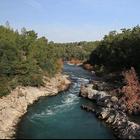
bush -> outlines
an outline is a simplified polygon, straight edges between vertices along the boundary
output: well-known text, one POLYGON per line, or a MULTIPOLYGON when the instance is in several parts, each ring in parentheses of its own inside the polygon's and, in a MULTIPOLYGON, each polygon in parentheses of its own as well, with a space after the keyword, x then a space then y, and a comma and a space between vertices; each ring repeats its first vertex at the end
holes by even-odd
POLYGON ((127 108, 131 110, 133 110, 133 108, 134 104, 139 102, 140 100, 140 84, 134 68, 132 66, 131 69, 127 71, 123 72, 124 80, 124 81, 126 85, 124 86, 123 87, 121 91, 124 95, 123 98, 127 105, 127 108))
POLYGON ((1 75, 0 80, 0 97, 4 96, 9 94, 12 89, 16 88, 19 84, 17 77, 12 77, 14 76, 10 77, 4 76, 1 75))
POLYGON ((19 78, 19 83, 21 83, 21 85, 26 86, 37 86, 37 87, 45 85, 44 84, 42 80, 44 78, 40 75, 38 74, 34 75, 36 74, 29 74, 31 75, 24 76, 19 78))
POLYGON ((38 38, 37 33, 36 34, 33 30, 29 31, 26 31, 26 29, 22 30, 20 34, 18 31, 15 31, 11 28, 7 28, 3 26, 0 26, 0 96, 7 95, 13 89, 19 85, 28 86, 42 86, 44 85, 43 80, 43 76, 47 73, 50 77, 54 76, 57 72, 61 71, 62 66, 62 62, 58 61, 59 57, 57 55, 58 48, 53 45, 53 44, 50 46, 47 41, 48 40, 44 37, 38 38))
POLYGON ((131 29, 122 29, 122 32, 117 32, 115 31, 111 32, 103 38, 97 46, 92 52, 90 56, 89 62, 93 65, 97 65, 101 66, 102 65, 111 72, 122 71, 122 70, 131 68, 131 66, 133 66, 139 75, 140 73, 140 67, 139 63, 140 57, 140 26, 137 26, 131 29))
POLYGON ((95 71, 97 76, 102 76, 107 73, 107 69, 102 65, 101 66, 97 65, 95 65, 94 68, 95 71))

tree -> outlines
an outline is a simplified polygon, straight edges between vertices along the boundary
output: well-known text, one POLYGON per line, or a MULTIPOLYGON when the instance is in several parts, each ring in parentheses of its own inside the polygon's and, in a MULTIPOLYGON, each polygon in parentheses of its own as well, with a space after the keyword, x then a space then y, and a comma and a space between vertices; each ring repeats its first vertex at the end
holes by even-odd
POLYGON ((53 44, 49 44, 47 38, 43 37, 38 38, 37 34, 36 32, 32 30, 28 31, 24 28, 22 28, 21 33, 18 33, 18 32, 6 27, 2 26, 0 26, 0 96, 6 95, 7 94, 14 88, 19 85, 28 86, 43 86, 43 77, 47 75, 48 76, 54 76, 61 69, 59 59, 57 52, 60 50, 53 44))
POLYGON ((26 35, 26 33, 27 31, 25 27, 24 26, 21 30, 21 35, 26 35))
POLYGON ((140 84, 134 68, 132 66, 131 69, 127 71, 123 72, 124 80, 124 81, 126 85, 124 86, 123 87, 121 91, 124 95, 123 98, 125 101, 128 109, 133 110, 134 104, 139 103, 140 98, 139 94, 140 96, 140 84))
POLYGON ((5 26, 7 29, 10 29, 10 25, 9 21, 6 21, 5 26))
POLYGON ((138 26, 135 27, 131 29, 121 29, 122 31, 121 33, 111 32, 107 35, 105 35, 104 39, 101 41, 100 42, 96 48, 97 49, 94 49, 90 56, 89 62, 92 64, 102 66, 102 65, 109 71, 107 72, 116 71, 120 71, 124 69, 128 69, 132 66, 135 68, 138 73, 140 73, 140 68, 139 64, 140 56, 140 27, 138 26))

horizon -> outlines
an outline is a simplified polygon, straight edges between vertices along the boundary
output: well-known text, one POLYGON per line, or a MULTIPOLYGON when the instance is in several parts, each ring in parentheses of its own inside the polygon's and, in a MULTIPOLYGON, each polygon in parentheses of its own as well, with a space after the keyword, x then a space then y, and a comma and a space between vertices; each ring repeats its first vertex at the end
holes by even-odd
POLYGON ((7 21, 9 21, 12 28, 20 30, 23 26, 28 30, 33 30, 38 33, 39 36, 44 36, 50 41, 57 43, 68 43, 73 42, 90 41, 94 41, 101 40, 105 35, 114 30, 119 31, 123 28, 131 28, 139 24, 140 20, 138 17, 140 13, 139 7, 140 1, 138 0, 120 0, 116 1, 108 0, 75 0, 60 0, 21 0, 23 1, 15 0, 9 3, 9 0, 2 0, 0 6, 1 10, 0 17, 1 15, 0 24, 3 24, 7 21))
MULTIPOLYGON (((29 29, 28 27, 28 29, 25 27, 23 27, 19 29, 14 28, 11 26, 9 21, 7 21, 6 20, 5 24, 1 24, 2 26, 6 26, 6 22, 8 22, 9 25, 11 29, 13 29, 15 32, 17 29, 20 34, 22 28, 26 28, 28 32, 29 31, 31 30, 35 31, 36 34, 37 32, 38 37, 46 37, 48 39, 48 42, 53 42, 57 44, 58 42, 58 44, 62 44, 65 43, 63 44, 68 43, 73 43, 86 42, 92 42, 101 41, 102 40, 104 36, 109 34, 109 32, 113 31, 117 31, 115 32, 119 33, 122 31, 120 30, 124 28, 121 28, 117 30, 111 30, 107 32, 107 33, 102 36, 102 38, 94 40, 86 40, 72 41, 56 42, 53 40, 49 40, 50 39, 45 36, 41 35, 40 36, 38 32, 31 28, 29 29)), ((139 24, 136 25, 132 27, 126 28, 124 29, 132 29, 133 27, 140 26, 139 24)))

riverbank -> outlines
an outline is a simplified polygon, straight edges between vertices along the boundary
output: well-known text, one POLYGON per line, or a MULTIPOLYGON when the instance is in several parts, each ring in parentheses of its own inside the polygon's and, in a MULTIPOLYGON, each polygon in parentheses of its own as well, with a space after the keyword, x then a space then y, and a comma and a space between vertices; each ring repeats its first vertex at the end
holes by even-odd
POLYGON ((112 95, 106 92, 101 90, 97 90, 95 85, 93 84, 87 84, 81 86, 80 94, 79 95, 85 98, 87 98, 91 100, 97 104, 97 108, 92 107, 94 106, 85 105, 81 105, 82 109, 84 109, 88 111, 94 112, 97 117, 102 120, 106 122, 112 129, 116 137, 122 139, 139 139, 140 137, 140 133, 139 135, 140 129, 140 125, 129 120, 129 119, 126 112, 126 105, 119 101, 118 97, 114 95, 112 95))
POLYGON ((78 96, 80 89, 81 84, 85 84, 88 83, 90 78, 92 78, 92 74, 78 66, 73 65, 69 65, 65 63, 63 71, 63 73, 69 75, 72 83, 69 89, 64 92, 62 92, 56 96, 50 97, 44 97, 29 107, 27 112, 21 120, 19 124, 18 125, 16 136, 17 139, 28 139, 26 138, 33 139, 113 139, 114 137, 111 130, 103 123, 90 113, 88 113, 80 109, 81 104, 91 103, 92 102, 79 97, 78 96))
POLYGON ((7 96, 0 99, 0 139, 9 139, 14 138, 15 133, 16 129, 16 126, 20 120, 20 119, 27 111, 28 106, 32 104, 42 96, 52 96, 56 95, 61 91, 63 91, 67 89, 71 83, 68 79, 68 76, 66 75, 57 74, 54 78, 44 78, 45 86, 46 87, 39 87, 41 88, 33 87, 18 87, 14 90, 7 96))
POLYGON ((75 65, 80 66, 83 64, 83 61, 78 59, 72 59, 68 61, 67 60, 67 64, 71 65, 75 65))

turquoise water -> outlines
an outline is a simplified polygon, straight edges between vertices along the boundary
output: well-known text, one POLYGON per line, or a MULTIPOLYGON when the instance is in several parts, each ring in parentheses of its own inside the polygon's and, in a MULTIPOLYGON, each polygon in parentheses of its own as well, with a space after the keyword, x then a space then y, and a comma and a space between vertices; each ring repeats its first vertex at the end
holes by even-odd
POLYGON ((30 107, 26 115, 24 116, 19 124, 17 134, 17 138, 21 138, 26 139, 26 138, 35 139, 85 139, 110 139, 114 138, 110 129, 103 123, 96 118, 93 113, 88 113, 83 110, 81 110, 80 105, 84 103, 92 104, 92 102, 82 98, 78 97, 78 95, 80 88, 81 83, 87 83, 89 78, 90 80, 93 76, 88 72, 79 67, 75 66, 65 65, 64 69, 64 73, 68 74, 71 76, 72 84, 69 90, 61 93, 56 96, 52 97, 41 97, 40 100, 30 107))

